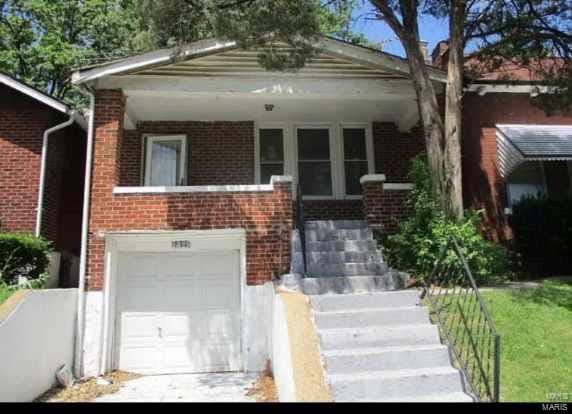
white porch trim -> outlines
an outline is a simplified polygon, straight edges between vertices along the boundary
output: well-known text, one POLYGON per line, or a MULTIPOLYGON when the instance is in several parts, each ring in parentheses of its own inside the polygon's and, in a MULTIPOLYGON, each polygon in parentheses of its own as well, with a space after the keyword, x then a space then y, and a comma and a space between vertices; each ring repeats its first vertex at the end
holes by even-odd
POLYGON ((118 186, 113 188, 113 194, 117 195, 124 194, 156 194, 179 193, 200 193, 245 192, 270 192, 274 190, 274 184, 279 183, 291 183, 294 179, 290 176, 272 176, 270 184, 260 185, 262 184, 246 185, 218 185, 196 186, 175 186, 171 187, 163 186, 136 186, 124 187, 118 186))

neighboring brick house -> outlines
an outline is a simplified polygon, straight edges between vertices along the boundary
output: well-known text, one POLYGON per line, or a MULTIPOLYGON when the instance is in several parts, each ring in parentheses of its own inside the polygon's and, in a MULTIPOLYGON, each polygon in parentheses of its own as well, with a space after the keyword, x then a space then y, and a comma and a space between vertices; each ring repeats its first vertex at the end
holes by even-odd
MULTIPOLYGON (((262 369, 269 349, 263 321, 270 312, 264 283, 289 271, 297 185, 301 190, 306 219, 367 219, 371 225, 391 233, 406 214, 405 200, 411 187, 407 175, 411 158, 424 150, 415 93, 405 59, 324 37, 319 40, 320 55, 298 73, 266 72, 257 65, 257 51, 240 50, 234 41, 205 40, 171 50, 158 51, 78 71, 72 81, 94 96, 94 127, 87 141, 93 143, 88 227, 81 288, 86 290, 81 309, 79 358, 83 374, 95 374, 116 368, 152 373, 248 369, 262 369), (172 344, 167 354, 163 342, 172 344)), ((442 70, 429 70, 437 90, 442 93, 445 78, 442 70)))
POLYGON ((23 83, 4 73, 0 73, 0 231, 30 233, 43 236, 52 242, 57 255, 54 260, 61 260, 61 285, 70 287, 77 284, 78 263, 81 245, 80 236, 82 217, 82 199, 85 163, 86 125, 82 117, 72 112, 66 104, 23 83), (45 156, 43 179, 42 174, 42 156, 45 156), (42 203, 37 202, 42 193, 42 203), (44 137, 47 133, 47 142, 45 146, 44 137))
MULTIPOLYGON (((485 230, 491 239, 507 244, 512 236, 508 220, 513 205, 525 195, 545 194, 549 197, 572 196, 572 113, 560 113, 548 115, 532 102, 535 97, 547 91, 537 71, 514 64, 506 64, 495 70, 489 70, 474 57, 469 57, 466 71, 473 76, 466 90, 463 100, 463 139, 462 146, 463 168, 463 187, 465 206, 484 210, 485 230)), ((434 66, 445 67, 448 47, 446 42, 439 42, 432 55, 434 66)), ((542 63, 556 65, 558 60, 542 63)))

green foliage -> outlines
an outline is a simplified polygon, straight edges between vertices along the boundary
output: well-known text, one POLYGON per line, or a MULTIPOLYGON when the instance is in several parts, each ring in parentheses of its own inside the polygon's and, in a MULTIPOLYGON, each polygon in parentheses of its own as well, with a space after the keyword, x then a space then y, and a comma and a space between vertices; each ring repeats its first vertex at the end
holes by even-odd
POLYGON ((524 270, 535 273, 548 273, 567 274, 572 273, 572 217, 572 198, 552 199, 541 197, 535 198, 531 197, 522 199, 514 208, 510 221, 514 236, 514 247, 520 258, 524 270))
POLYGON ((294 71, 303 67, 308 60, 315 56, 316 50, 308 46, 306 40, 314 38, 317 34, 327 34, 355 43, 366 42, 365 37, 350 31, 353 13, 358 4, 358 0, 332 1, 310 0, 247 0, 235 1, 199 0, 191 2, 184 0, 138 0, 137 9, 139 15, 141 32, 139 40, 144 48, 170 47, 210 37, 237 40, 243 48, 257 48, 259 52, 259 63, 268 70, 294 71), (289 48, 275 47, 275 42, 284 42, 289 48))
POLYGON ((501 338, 501 401, 527 402, 550 401, 557 402, 572 401, 572 353, 570 349, 572 336, 572 281, 545 280, 537 288, 509 289, 498 289, 482 293, 501 338))
POLYGON ((13 285, 17 283, 19 276, 25 277, 29 282, 31 288, 38 287, 45 279, 47 270, 49 263, 49 254, 52 250, 51 243, 42 238, 38 238, 30 234, 8 233, 0 233, 0 281, 8 285, 13 285))
MULTIPOLYGON (((432 190, 431 180, 427 165, 423 158, 419 157, 413 161, 410 176, 415 184, 408 201, 411 212, 410 217, 400 225, 398 233, 387 237, 384 243, 388 260, 391 266, 400 270, 410 272, 418 278, 426 278, 434 267, 441 251, 452 235, 457 239, 475 279, 479 282, 485 281, 492 276, 502 275, 506 271, 508 264, 505 249, 484 239, 479 230, 480 220, 480 212, 468 210, 460 222, 446 217, 440 206, 439 202, 432 190)), ((445 258, 445 264, 460 265, 454 254, 451 250, 445 258)))
POLYGON ((72 68, 129 54, 136 49, 136 18, 134 0, 0 0, 0 69, 57 97, 76 104, 79 99, 78 94, 73 91, 69 78, 72 68))

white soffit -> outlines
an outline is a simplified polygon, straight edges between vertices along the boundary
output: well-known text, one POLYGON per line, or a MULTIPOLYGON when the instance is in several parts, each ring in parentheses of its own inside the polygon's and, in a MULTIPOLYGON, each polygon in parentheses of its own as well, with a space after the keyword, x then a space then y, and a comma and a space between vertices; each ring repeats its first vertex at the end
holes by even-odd
POLYGON ((0 83, 1 83, 30 97, 35 100, 44 104, 56 110, 65 114, 69 113, 70 110, 68 106, 64 103, 17 80, 5 74, 0 73, 0 83))

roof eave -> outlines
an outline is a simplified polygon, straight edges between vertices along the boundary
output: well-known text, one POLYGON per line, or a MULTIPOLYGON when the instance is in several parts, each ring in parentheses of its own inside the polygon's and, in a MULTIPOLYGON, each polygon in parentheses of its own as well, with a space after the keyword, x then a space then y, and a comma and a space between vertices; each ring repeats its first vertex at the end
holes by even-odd
MULTIPOLYGON (((123 74, 172 63, 177 61, 234 49, 238 47, 237 41, 223 41, 216 39, 210 39, 192 43, 185 46, 151 52, 129 58, 113 63, 86 70, 78 70, 72 74, 72 83, 77 85, 87 83, 107 76, 123 74)), ((409 76, 410 70, 407 60, 389 54, 364 47, 347 43, 321 35, 317 42, 311 41, 313 45, 327 53, 358 62, 371 67, 381 68, 409 76)), ((428 67, 430 78, 435 81, 446 83, 446 72, 430 66, 428 67)))

